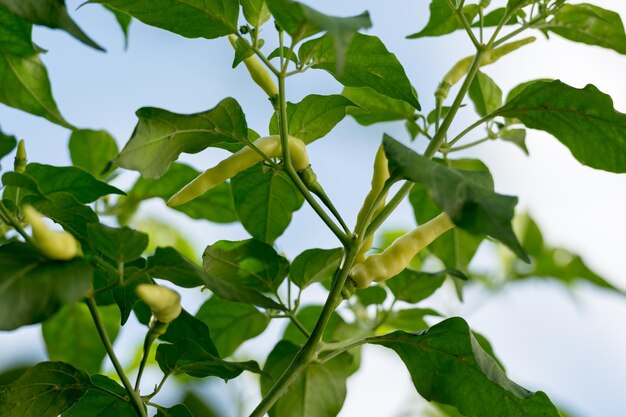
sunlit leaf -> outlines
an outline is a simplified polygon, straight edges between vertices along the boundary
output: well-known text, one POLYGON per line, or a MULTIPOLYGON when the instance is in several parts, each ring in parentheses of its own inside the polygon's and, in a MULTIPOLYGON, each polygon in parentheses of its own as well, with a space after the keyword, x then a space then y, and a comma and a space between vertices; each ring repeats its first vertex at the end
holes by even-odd
POLYGON ((298 210, 304 202, 304 198, 285 171, 266 168, 260 163, 250 168, 241 172, 231 179, 231 186, 235 208, 242 225, 252 236, 268 243, 273 243, 286 229, 291 221, 292 213, 298 210))
POLYGON ((345 64, 341 72, 337 71, 337 55, 332 38, 327 35, 308 41, 300 47, 298 54, 302 62, 312 61, 312 67, 322 69, 328 72, 339 82, 347 87, 368 87, 383 95, 407 102, 419 111, 420 107, 415 91, 410 83, 402 66, 394 54, 390 53, 378 37, 356 33, 346 52, 345 64))
POLYGON ((186 115, 173 113, 162 109, 145 107, 138 110, 137 114, 139 121, 131 137, 115 161, 119 166, 129 169, 140 171, 145 178, 158 178, 166 172, 171 163, 177 159, 181 153, 197 153, 209 147, 216 147, 234 151, 240 149, 247 141, 248 129, 242 109, 234 99, 228 98, 223 100, 213 109, 199 113, 186 115))
POLYGON ((237 25, 239 10, 239 2, 232 0, 89 0, 93 3, 102 3, 127 14, 141 21, 146 24, 164 29, 189 38, 204 38, 211 39, 237 32, 237 25))
POLYGON ((516 119, 530 128, 543 130, 551 134, 567 147, 578 161, 587 166, 612 172, 622 173, 626 171, 626 116, 614 109, 611 97, 601 92, 593 84, 581 89, 574 88, 557 80, 551 82, 537 81, 528 85, 512 98, 500 109, 496 110, 495 115, 516 119))
POLYGON ((482 349, 464 320, 460 318, 450 318, 420 333, 407 333, 399 331, 383 336, 371 338, 370 343, 379 344, 394 350, 404 362, 408 369, 416 389, 426 400, 455 406, 465 417, 481 417, 492 415, 514 417, 537 416, 559 416, 558 411, 543 392, 532 393, 507 378, 504 372, 490 356, 482 349))
MULTIPOLYGON (((327 134, 346 116, 348 109, 355 106, 353 102, 341 95, 330 95, 326 96, 313 94, 307 96, 301 101, 297 103, 287 103, 287 117, 289 121, 289 134, 302 140, 306 143, 310 143, 317 139, 324 137, 327 134)), ((279 129, 276 114, 274 114, 271 119, 269 128, 270 134, 279 134, 279 129)))

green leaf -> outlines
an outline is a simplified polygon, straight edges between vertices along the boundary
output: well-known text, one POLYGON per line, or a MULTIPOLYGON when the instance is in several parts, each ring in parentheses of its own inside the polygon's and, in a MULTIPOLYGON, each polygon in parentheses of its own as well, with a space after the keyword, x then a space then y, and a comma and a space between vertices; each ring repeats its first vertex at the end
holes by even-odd
POLYGON ((177 114, 161 109, 147 107, 139 109, 137 113, 139 121, 131 137, 115 161, 119 166, 129 169, 140 171, 145 178, 158 178, 165 173, 172 162, 178 158, 181 153, 195 154, 209 147, 216 147, 234 151, 240 149, 247 141, 248 129, 242 109, 233 98, 225 98, 214 108, 204 112, 189 115, 177 114))
POLYGON ((500 361, 495 354, 493 347, 487 338, 483 335, 475 331, 472 331, 472 335, 473 335, 480 346, 489 356, 491 356, 500 368, 505 371, 504 365, 500 361))
MULTIPOLYGON (((467 272, 469 265, 485 236, 472 234, 458 228, 454 228, 442 235, 428 246, 428 250, 440 259, 448 269, 454 269, 467 272)), ((412 205, 415 218, 418 224, 423 224, 439 214, 441 209, 431 196, 428 187, 422 184, 415 184, 410 192, 409 201, 412 205)), ((447 159, 449 166, 459 169, 466 170, 466 174, 475 175, 476 180, 482 181, 489 189, 493 189, 493 181, 487 167, 480 160, 466 159, 453 160, 447 159)))
POLYGON ((6 53, 18 57, 24 57, 37 54, 39 50, 33 43, 31 39, 32 24, 14 15, 4 8, 0 6, 0 46, 6 53))
POLYGON ((387 296, 385 289, 380 286, 376 285, 372 285, 372 286, 362 289, 356 292, 356 296, 359 301, 359 303, 365 306, 381 304, 384 302, 387 296))
MULTIPOLYGON (((353 360, 352 355, 346 353, 342 354, 322 365, 318 364, 310 364, 291 385, 289 390, 284 393, 269 412, 269 417, 336 417, 343 406, 346 394, 346 380, 349 375, 349 370, 353 360)), ((300 347, 287 341, 279 341, 268 357, 264 369, 272 378, 261 376, 261 391, 263 395, 267 394, 273 384, 287 368, 300 347)))
MULTIPOLYGON (((202 395, 197 394, 193 391, 187 391, 183 397, 182 402, 191 412, 193 416, 198 417, 218 417, 222 416, 221 412, 219 413, 215 411, 212 405, 207 404, 207 400, 204 399, 202 395)), ((186 417, 185 415, 180 417, 186 417)))
POLYGON ((6 135, 0 129, 0 159, 8 154, 15 148, 17 144, 17 140, 14 136, 6 135))
POLYGON ((397 300, 404 301, 413 304, 418 302, 427 298, 443 285, 447 274, 446 270, 437 273, 433 273, 404 269, 401 273, 390 279, 386 283, 389 288, 397 300))
POLYGON ((182 256, 172 248, 157 248, 155 254, 148 258, 148 273, 153 277, 167 280, 179 286, 186 287, 194 287, 200 285, 204 285, 214 293, 225 300, 239 302, 256 305, 260 307, 273 309, 284 310, 284 307, 269 298, 264 296, 259 292, 216 277, 204 271, 194 264, 182 256))
POLYGON ((170 408, 166 408, 160 407, 157 411, 155 417, 194 417, 186 406, 182 404, 178 404, 170 408))
POLYGON ((23 204, 30 204, 45 216, 50 218, 61 225, 63 228, 84 242, 88 241, 87 225, 91 223, 98 223, 98 216, 91 208, 80 203, 70 194, 63 192, 58 192, 45 197, 41 197, 34 195, 26 196, 22 201, 23 204))
POLYGON ((527 214, 516 220, 522 245, 532 257, 531 267, 514 262, 511 269, 507 269, 507 278, 518 280, 537 278, 555 279, 568 286, 573 286, 583 281, 600 288, 610 290, 622 295, 626 295, 624 291, 616 287, 586 265, 581 256, 566 249, 557 247, 553 247, 545 243, 539 227, 530 216, 527 214))
POLYGON ((209 274, 219 279, 233 283, 240 286, 257 290, 263 292, 275 293, 289 271, 289 262, 283 257, 279 255, 271 245, 255 239, 250 239, 241 241, 218 241, 206 248, 203 254, 203 268, 209 274))
POLYGON ((95 416, 102 417, 136 417, 137 414, 130 402, 121 399, 127 396, 125 389, 116 382, 105 376, 101 375, 91 375, 91 381, 94 387, 87 390, 87 392, 70 410, 63 414, 63 417, 91 417, 95 416))
POLYGON ((480 116, 484 116, 496 110, 502 106, 502 91, 492 79, 484 73, 480 71, 478 71, 469 88, 469 96, 474 104, 476 111, 480 116))
POLYGON ((42 25, 55 29, 61 29, 83 43, 97 50, 103 51, 105 50, 87 36, 71 18, 68 13, 65 4, 65 0, 0 0, 0 5, 3 6, 13 14, 33 24, 42 25))
POLYGON ((436 311, 429 308, 412 308, 392 312, 385 321, 382 327, 382 330, 390 329, 399 330, 410 332, 418 332, 427 329, 429 326, 423 318, 427 316, 441 317, 441 314, 436 311))
MULTIPOLYGON (((92 374, 100 372, 102 362, 106 355, 106 351, 100 339, 89 310, 84 303, 75 303, 64 307, 42 325, 42 332, 49 358, 54 361, 60 361, 68 363, 79 369, 83 369, 92 374)), ((120 326, 119 315, 115 306, 98 307, 107 333, 113 343, 116 337, 120 326)))
MULTIPOLYGON (((235 53, 234 60, 233 58, 232 68, 235 68, 242 62, 246 59, 254 55, 254 51, 246 40, 242 38, 237 38, 234 45, 235 53)), ((260 49, 263 43, 263 40, 259 40, 259 47, 260 49)))
POLYGON ((414 182, 423 184, 428 188, 430 196, 441 208, 445 210, 457 226, 474 234, 486 234, 500 241, 512 249, 517 256, 524 260, 529 260, 514 234, 511 225, 517 198, 496 194, 485 180, 486 175, 466 170, 446 167, 436 162, 419 155, 386 134, 383 140, 385 152, 389 161, 389 168, 392 176, 402 177, 414 182))
POLYGON ((118 148, 114 138, 107 132, 102 130, 98 131, 84 129, 72 131, 69 141, 69 149, 70 155, 73 165, 83 169, 92 175, 97 178, 101 178, 110 172, 110 161, 114 159, 118 153, 118 148))
MULTIPOLYGON (((187 165, 179 163, 173 163, 164 175, 157 180, 151 179, 139 178, 128 193, 127 198, 122 201, 120 209, 132 214, 140 201, 156 197, 166 201, 173 195, 198 176, 200 172, 187 165)), ((189 202, 172 208, 185 214, 194 219, 204 219, 219 223, 231 223, 238 219, 234 206, 230 184, 225 182, 213 188, 201 196, 189 202)))
POLYGON ((401 120, 414 120, 415 109, 410 105, 404 101, 394 99, 382 94, 380 94, 370 88, 363 88, 345 87, 341 93, 355 104, 355 107, 347 107, 348 114, 354 118, 361 125, 368 126, 374 123, 401 120))
POLYGON ((623 23, 618 13, 590 4, 582 3, 584 4, 565 4, 558 9, 553 19, 547 22, 542 22, 539 27, 543 30, 548 30, 571 41, 578 42, 601 47, 611 49, 621 54, 626 54, 626 36, 623 23))
POLYGON ((61 115, 53 98, 46 68, 39 58, 38 54, 31 41, 31 26, 7 11, 0 6, 0 49, 0 77, 3 87, 0 91, 0 102, 10 106, 47 119, 52 122, 68 128, 73 128, 61 115))
POLYGON ((500 109, 496 111, 494 115, 517 119, 527 127, 546 131, 555 137, 568 148, 576 159, 583 164, 595 168, 618 173, 626 172, 626 115, 615 110, 612 99, 591 84, 582 89, 576 89, 557 80, 551 82, 537 81, 527 86, 500 109))
POLYGON ((171 246, 184 256, 194 262, 199 256, 195 248, 189 240, 185 231, 173 224, 159 218, 149 217, 151 218, 143 218, 138 221, 133 221, 133 227, 137 230, 148 235, 149 242, 143 253, 150 255, 154 254, 158 247, 166 247, 171 246))
POLYGON ((21 417, 57 417, 68 409, 80 399, 91 385, 89 377, 84 371, 78 370, 67 364, 60 362, 42 362, 29 369, 14 382, 8 385, 0 386, 0 416, 21 417))
MULTIPOLYGON (((133 309, 139 300, 139 298, 135 291, 137 286, 141 284, 153 284, 153 282, 148 274, 144 273, 139 268, 126 266, 124 270, 124 279, 134 278, 132 280, 124 285, 113 288, 112 292, 113 298, 121 313, 120 322, 123 326, 127 321, 133 309)), ((111 284, 119 279, 118 274, 111 277, 114 281, 108 283, 111 284)))
POLYGON ((240 0, 243 11, 244 16, 247 22, 251 24, 253 27, 258 28, 262 26, 271 16, 270 12, 265 1, 266 0, 240 0))
POLYGON ((212 39, 237 32, 237 25, 239 10, 239 2, 230 0, 90 0, 91 3, 103 3, 114 9, 124 12, 149 25, 170 31, 188 38, 203 38, 212 39))
POLYGON ((216 376, 227 381, 238 376, 245 370, 257 373, 261 373, 260 369, 257 363, 253 361, 241 362, 229 362, 221 359, 215 354, 206 350, 198 344, 192 340, 188 339, 174 344, 164 343, 158 346, 156 352, 156 359, 161 369, 164 373, 184 373, 193 377, 200 378, 205 378, 209 376, 216 376))
POLYGON ((512 143, 518 147, 527 155, 529 155, 528 149, 526 145, 526 129, 503 129, 499 134, 499 138, 504 141, 512 143))
POLYGON ((127 227, 117 228, 110 227, 99 223, 88 224, 88 232, 91 245, 99 252, 113 260, 123 263, 129 262, 140 257, 148 245, 148 235, 131 229, 127 227))
MULTIPOLYGON (((283 46, 282 49, 283 58, 288 59, 296 64, 296 65, 299 64, 298 58, 296 54, 293 50, 290 50, 287 46, 283 46)), ((281 53, 281 48, 276 48, 267 56, 268 60, 273 60, 271 59, 279 58, 281 53)))
MULTIPOLYGON (((205 351, 217 357, 220 357, 212 340, 209 329, 204 323, 183 309, 180 315, 173 321, 168 326, 165 333, 159 336, 159 339, 174 344, 188 340, 194 341, 205 351)), ((143 324, 148 325, 151 319, 151 310, 145 303, 139 302, 134 309, 139 322, 143 324)))
POLYGON ((24 325, 38 323, 43 321, 50 317, 65 304, 71 304, 77 302, 88 294, 92 287, 92 270, 89 264, 82 258, 77 258, 67 262, 47 260, 35 249, 29 245, 19 242, 11 242, 0 247, 0 330, 12 330, 24 325))
POLYGON ((114 16, 123 33, 124 37, 124 46, 126 50, 128 46, 129 36, 129 28, 132 21, 132 17, 126 13, 112 8, 106 5, 103 5, 105 9, 111 12, 114 16))
MULTIPOLYGON (((287 117, 289 121, 289 134, 302 140, 307 144, 325 136, 345 117, 349 108, 356 106, 353 102, 341 95, 330 95, 326 96, 313 94, 307 96, 301 101, 297 103, 287 103, 287 117)), ((279 134, 278 121, 275 113, 270 122, 269 130, 270 134, 279 134)))
MULTIPOLYGON (((431 36, 439 36, 451 33, 459 29, 463 29, 463 23, 449 3, 449 0, 432 0, 430 6, 430 17, 425 27, 420 31, 406 37, 412 39, 431 36)), ((478 13, 479 9, 478 5, 472 4, 468 4, 463 7, 463 12, 468 22, 472 22, 478 13)))
POLYGON ((316 282, 321 282, 331 278, 339 266, 344 253, 341 248, 329 249, 315 249, 306 250, 300 254, 294 259, 290 268, 290 277, 292 282, 302 289, 316 282))
POLYGON ((465 321, 460 318, 450 318, 423 332, 412 334, 399 331, 383 336, 371 338, 370 343, 377 344, 393 349, 407 366, 416 389, 426 400, 454 406, 466 417, 482 417, 490 415, 513 417, 542 416, 559 416, 558 411, 543 392, 533 393, 519 386, 507 378, 504 372, 488 354, 479 345, 465 321))
POLYGON ((298 210, 304 202, 304 198, 285 171, 267 168, 261 164, 256 165, 241 172, 231 179, 231 186, 235 209, 244 228, 255 238, 271 243, 285 231, 291 221, 292 213, 298 210))
POLYGON ((13 181, 23 181, 16 179, 20 176, 28 177, 37 186, 36 190, 30 189, 28 193, 21 192, 22 197, 32 194, 39 194, 42 196, 48 197, 58 193, 63 193, 72 195, 75 199, 81 203, 89 203, 94 201, 103 196, 111 194, 124 194, 124 192, 104 182, 95 179, 92 175, 80 168, 71 166, 65 167, 60 167, 35 163, 30 163, 23 174, 12 173, 9 177, 2 176, 4 185, 13 185, 20 186, 24 183, 13 183, 13 181))
POLYGON ((346 52, 350 44, 358 30, 372 27, 368 12, 363 12, 362 14, 350 17, 335 17, 323 14, 301 3, 289 0, 267 0, 267 4, 279 27, 289 33, 294 44, 301 40, 316 34, 322 31, 326 31, 333 42, 337 57, 336 64, 336 72, 341 73, 344 67, 346 52))
POLYGON ((407 102, 419 111, 420 107, 415 91, 409 81, 403 68, 394 54, 390 53, 380 39, 374 36, 370 36, 357 33, 347 49, 343 71, 337 71, 337 55, 332 38, 327 35, 308 41, 300 47, 298 54, 302 62, 312 61, 312 67, 322 69, 330 73, 338 82, 347 87, 368 87, 383 95, 407 102))
POLYGON ((209 329, 220 356, 225 357, 231 356, 240 345, 245 341, 255 337, 262 333, 268 325, 270 320, 266 315, 261 313, 254 307, 248 304, 238 303, 223 300, 218 297, 213 296, 202 305, 195 316, 206 324, 209 329))

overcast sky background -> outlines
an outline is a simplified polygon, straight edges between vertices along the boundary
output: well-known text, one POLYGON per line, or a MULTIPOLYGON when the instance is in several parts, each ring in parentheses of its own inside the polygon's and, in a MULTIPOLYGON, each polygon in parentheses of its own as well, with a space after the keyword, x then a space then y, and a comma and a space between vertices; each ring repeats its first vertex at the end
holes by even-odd
MULTIPOLYGON (((122 146, 128 139, 136 123, 135 111, 142 106, 155 106, 183 114, 209 110, 226 96, 236 97, 246 113, 249 126, 264 135, 272 109, 263 93, 252 83, 242 66, 231 71, 232 50, 226 40, 191 40, 133 21, 128 50, 124 51, 122 35, 113 17, 96 4, 74 10, 82 1, 68 1, 70 11, 86 32, 109 51, 105 54, 89 49, 60 31, 36 28, 34 42, 50 51, 41 57, 48 69, 56 101, 67 120, 80 127, 108 130, 122 146)), ((571 292, 552 282, 531 281, 510 286, 494 296, 471 290, 464 305, 455 301, 450 287, 440 290, 433 305, 449 315, 463 315, 472 327, 488 337, 513 380, 530 389, 546 391, 554 401, 580 416, 606 417, 623 415, 626 405, 623 389, 626 385, 626 298, 581 285, 571 292)), ((509 144, 490 142, 464 155, 483 158, 492 171, 498 192, 519 196, 519 208, 530 211, 541 227, 547 242, 582 254, 587 264, 616 285, 625 289, 624 263, 626 237, 626 177, 582 167, 559 142, 542 132, 530 131, 528 141, 531 159, 509 144)), ((374 25, 367 33, 379 36, 403 64, 418 93, 425 113, 433 107, 432 93, 444 73, 473 48, 462 32, 440 38, 408 40, 404 37, 421 29, 429 16, 427 0, 306 2, 325 13, 346 16, 369 10, 374 25)), ((626 111, 626 57, 608 50, 571 43, 554 36, 548 43, 541 36, 538 42, 484 69, 506 92, 521 82, 538 78, 557 78, 579 88, 590 82, 613 97, 617 110, 626 111)), ((384 131, 401 140, 408 138, 401 123, 363 128, 347 117, 331 134, 309 147, 310 157, 322 184, 350 225, 354 223, 360 205, 369 188, 371 162, 384 131)), ((361 415, 396 416, 417 398, 407 373, 393 352, 368 346, 363 359, 363 369, 348 383, 349 394, 341 417, 361 415)), ((4 132, 26 139, 29 161, 60 165, 70 164, 66 147, 69 131, 41 119, 0 105, 0 123, 4 132)), ((293 217, 292 225, 276 244, 291 259, 306 248, 337 246, 334 237, 306 206, 293 217)), ((141 216, 161 215, 185 230, 199 253, 214 240, 248 238, 241 226, 192 222, 155 201, 144 205, 141 216)), ((0 369, 11 363, 45 359, 39 326, 31 326, 12 333, 0 333, 0 369)), ((342 87, 324 72, 312 70, 288 81, 288 100, 297 101, 309 94, 339 93, 342 87)), ((225 156, 224 152, 210 150, 184 159, 202 170, 225 156)), ((410 228, 415 224, 410 208, 405 204, 388 222, 387 228, 410 228)), ((475 118, 471 105, 462 111, 451 131, 456 133, 475 118)), ((592 3, 615 10, 626 18, 626 3, 607 0, 597 0, 592 3)), ((226 390, 235 397, 245 383, 232 381, 226 390)), ((129 186, 137 175, 126 172, 117 183, 129 186)), ((120 341, 139 342, 133 331, 125 331, 120 341)), ((262 35, 273 45, 274 30, 267 24, 262 35)), ((191 296, 184 300, 192 311, 199 298, 191 296)), ((253 352, 260 345, 247 343, 242 351, 253 352)), ((257 392, 250 393, 247 408, 253 407, 257 392)), ((479 259, 489 264, 486 252, 479 259)), ((12 160, 5 157, 4 171, 12 160)), ((164 402, 177 400, 164 395, 164 402)), ((506 1, 492 1, 494 6, 506 1)))

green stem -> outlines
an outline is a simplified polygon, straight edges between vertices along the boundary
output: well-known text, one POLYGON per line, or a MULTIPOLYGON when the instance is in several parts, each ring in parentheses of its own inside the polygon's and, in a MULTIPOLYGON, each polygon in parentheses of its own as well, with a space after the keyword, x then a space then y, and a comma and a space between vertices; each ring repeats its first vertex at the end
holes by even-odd
MULTIPOLYGON (((426 149, 423 156, 429 159, 432 159, 443 143, 447 132, 455 116, 459 109, 472 81, 476 74, 480 66, 483 52, 484 53, 483 49, 479 49, 474 58, 465 79, 450 108, 441 126, 436 132, 426 149)), ((404 199, 409 193, 413 186, 413 183, 407 181, 388 203, 377 217, 372 222, 368 227, 363 238, 366 238, 377 230, 386 219, 404 199)))
POLYGON ((165 373, 160 382, 155 388, 153 392, 152 393, 148 395, 143 397, 149 400, 158 394, 164 385, 166 381, 171 374, 169 373, 165 373))
POLYGON ((413 186, 413 182, 407 181, 402 186, 395 195, 391 198, 387 204, 379 214, 370 224, 367 228, 364 235, 364 240, 368 237, 378 229, 387 218, 404 199, 409 193, 413 186))
POLYGON ((134 389, 138 393, 141 380, 149 355, 150 350, 153 343, 160 335, 164 334, 168 326, 168 324, 154 320, 150 322, 150 327, 148 331, 144 340, 144 344, 143 348, 142 357, 139 367, 134 389))
POLYGON ((310 337, 310 333, 295 316, 291 311, 287 316, 295 326, 304 336, 308 338, 310 337))
POLYGON ((314 198, 294 169, 290 156, 290 150, 288 144, 288 125, 286 105, 285 85, 284 68, 282 73, 278 76, 279 88, 279 127, 282 153, 285 170, 293 182, 316 213, 341 242, 345 247, 349 242, 348 237, 332 220, 329 216, 314 198))
MULTIPOLYGON (((343 299, 342 292, 358 253, 360 243, 367 233, 360 236, 355 240, 349 240, 329 218, 326 223, 342 242, 347 252, 341 267, 338 271, 319 318, 313 331, 305 344, 296 355, 290 365, 250 415, 250 417, 262 417, 267 413, 284 392, 300 375, 312 361, 316 359, 319 346, 325 329, 333 313, 343 299)), ((441 126, 426 149, 424 156, 429 159, 433 157, 443 142, 445 136, 480 65, 483 52, 482 47, 477 52, 463 84, 441 126)), ((306 189, 305 198, 310 194, 294 170, 290 160, 287 142, 288 138, 287 134, 288 130, 286 110, 284 74, 284 69, 279 78, 280 131, 283 154, 287 171, 296 184, 300 183, 306 189)), ((395 208, 411 189, 412 185, 407 182, 368 228, 368 232, 383 214, 388 215, 392 209, 385 213, 385 209, 393 203, 395 208)), ((326 212, 320 211, 327 217, 326 212)))
POLYGON ((448 0, 448 5, 454 12, 462 23, 462 24, 468 35, 471 41, 476 48, 476 49, 480 49, 481 45, 475 36, 472 29, 463 12, 462 4, 457 8, 452 4, 450 0, 448 0))
POLYGON ((133 388, 116 356, 110 340, 98 311, 94 298, 90 297, 85 299, 91 314, 98 333, 111 361, 112 362, 117 373, 129 396, 132 406, 140 417, 147 417, 143 404, 143 402, 138 393, 133 388))
POLYGON ((455 152, 471 148, 487 141, 491 140, 491 138, 490 137, 486 137, 481 139, 471 142, 467 144, 452 148, 450 148, 445 152, 448 153, 455 152))
MULTIPOLYGON (((559 8, 555 8, 537 16, 529 21, 525 23, 520 27, 509 33, 505 35, 501 38, 495 41, 495 37, 492 37, 491 43, 494 48, 498 46, 521 33, 529 28, 534 28, 535 24, 545 19, 556 12, 559 8)), ((510 18, 510 14, 507 18, 510 18)))
POLYGON ((367 336, 366 338, 350 343, 335 350, 319 359, 319 363, 323 364, 329 361, 343 353, 357 347, 362 345, 368 343, 371 338, 367 336))
POLYGON ((306 343, 297 354, 287 369, 266 395, 256 408, 250 415, 250 417, 261 417, 265 415, 284 392, 300 375, 306 368, 317 357, 318 346, 321 341, 324 331, 333 313, 343 299, 341 293, 358 252, 358 245, 350 244, 344 261, 335 278, 328 297, 314 329, 306 343))
POLYGON ((473 123, 466 128, 447 144, 450 148, 452 146, 465 136, 467 134, 477 127, 490 120, 498 115, 494 113, 490 113, 492 114, 487 115, 473 123))
POLYGON ((460 89, 444 119, 439 130, 435 134, 424 153, 424 157, 431 159, 436 153, 444 141, 447 132, 450 127, 452 122, 455 117, 457 112, 460 107, 465 96, 481 64, 484 49, 479 49, 474 57, 465 79, 460 89))
POLYGON ((25 240, 27 242, 35 246, 37 245, 32 238, 25 231, 21 226, 19 222, 0 200, 0 212, 7 221, 9 225, 13 227, 15 231, 21 235, 25 240))

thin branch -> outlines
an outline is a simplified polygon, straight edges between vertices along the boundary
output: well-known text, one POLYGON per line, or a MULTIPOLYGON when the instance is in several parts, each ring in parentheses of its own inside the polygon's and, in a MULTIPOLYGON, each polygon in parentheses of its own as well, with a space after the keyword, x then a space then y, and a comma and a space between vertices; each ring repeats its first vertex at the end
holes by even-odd
POLYGON ((88 307, 101 340, 116 371, 129 396, 131 404, 140 417, 147 417, 143 404, 143 401, 137 392, 133 388, 124 371, 122 366, 117 358, 108 335, 97 308, 94 298, 90 297, 85 299, 88 307))

